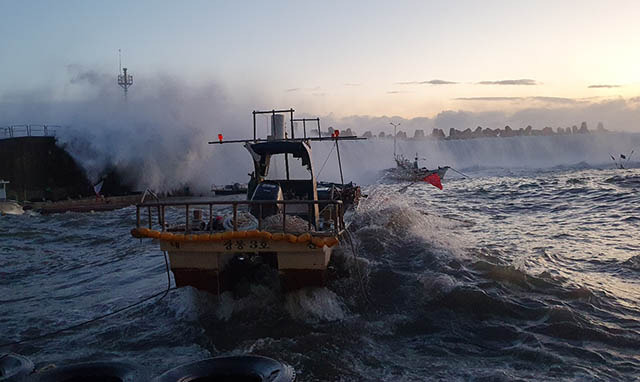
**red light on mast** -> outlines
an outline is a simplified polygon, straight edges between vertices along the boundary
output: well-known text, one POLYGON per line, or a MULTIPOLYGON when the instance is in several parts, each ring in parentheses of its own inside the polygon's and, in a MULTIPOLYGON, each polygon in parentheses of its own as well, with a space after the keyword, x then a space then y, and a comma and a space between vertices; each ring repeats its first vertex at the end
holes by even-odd
POLYGON ((223 140, 223 136, 222 134, 218 134, 219 143, 220 142, 224 141, 223 140))

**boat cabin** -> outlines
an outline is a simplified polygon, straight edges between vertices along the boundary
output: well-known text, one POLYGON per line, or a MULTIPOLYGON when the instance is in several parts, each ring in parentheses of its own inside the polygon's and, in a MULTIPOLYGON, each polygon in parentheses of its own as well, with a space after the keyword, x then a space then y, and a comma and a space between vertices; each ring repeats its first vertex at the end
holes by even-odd
MULTIPOLYGON (((311 158, 311 147, 307 141, 296 141, 274 140, 274 141, 254 143, 246 142, 245 147, 251 155, 254 163, 254 171, 251 175, 247 194, 249 200, 318 200, 317 184, 314 173, 311 158), (292 179, 289 163, 289 155, 293 159, 299 159, 302 166, 306 169, 308 174, 306 178, 292 179), (278 156, 285 160, 286 178, 270 177, 270 166, 277 163, 278 156)), ((287 213, 296 215, 317 225, 318 213, 318 204, 308 207, 304 205, 292 205, 287 213)), ((263 211, 263 218, 267 214, 274 214, 273 211, 263 211)), ((256 211, 251 212, 255 215, 260 213, 256 211)))

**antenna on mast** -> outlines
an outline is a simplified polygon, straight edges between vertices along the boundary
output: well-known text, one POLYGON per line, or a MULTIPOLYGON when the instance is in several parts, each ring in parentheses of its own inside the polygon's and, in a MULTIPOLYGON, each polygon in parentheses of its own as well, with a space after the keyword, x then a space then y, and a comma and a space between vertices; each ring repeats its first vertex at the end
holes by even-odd
POLYGON ((119 63, 119 69, 118 74, 121 74, 122 73, 121 56, 121 49, 118 49, 119 63))
POLYGON ((117 82, 124 90, 124 95, 126 101, 127 97, 128 87, 132 85, 133 83, 133 76, 127 74, 127 68, 121 68, 121 52, 119 48, 119 59, 120 71, 122 74, 119 73, 117 78, 117 82))

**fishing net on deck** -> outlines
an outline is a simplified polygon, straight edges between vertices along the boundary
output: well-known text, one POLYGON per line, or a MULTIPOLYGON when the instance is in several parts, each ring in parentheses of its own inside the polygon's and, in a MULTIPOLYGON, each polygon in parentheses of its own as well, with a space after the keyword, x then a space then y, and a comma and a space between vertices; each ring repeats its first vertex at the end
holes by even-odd
MULTIPOLYGON (((306 232, 310 231, 309 226, 309 222, 306 220, 297 216, 287 215, 286 218, 286 231, 292 233, 299 233, 306 232)), ((271 232, 283 232, 283 216, 280 214, 276 214, 268 217, 264 219, 262 225, 264 230, 271 232)), ((311 229, 313 231, 313 225, 311 229)))
MULTIPOLYGON (((251 230, 255 230, 258 226, 258 222, 256 218, 248 212, 242 211, 238 211, 237 216, 237 229, 240 231, 251 230)), ((227 214, 224 219, 223 225, 226 230, 233 230, 234 226, 233 221, 233 214, 227 214)))

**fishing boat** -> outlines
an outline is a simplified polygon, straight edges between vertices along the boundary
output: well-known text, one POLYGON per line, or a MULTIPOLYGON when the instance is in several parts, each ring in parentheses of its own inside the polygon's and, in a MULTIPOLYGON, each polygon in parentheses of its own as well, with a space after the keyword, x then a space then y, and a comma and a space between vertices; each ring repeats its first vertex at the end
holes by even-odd
POLYGON ((158 241, 162 250, 167 252, 177 287, 190 286, 216 294, 229 290, 242 280, 252 280, 254 271, 266 267, 277 271, 282 287, 286 290, 325 285, 327 269, 333 250, 346 238, 345 212, 357 205, 361 190, 356 184, 344 182, 340 158, 339 141, 363 139, 352 136, 340 136, 338 132, 329 137, 307 137, 305 119, 294 119, 294 109, 253 112, 253 139, 235 140, 224 140, 221 134, 209 144, 241 144, 248 151, 254 168, 248 183, 246 200, 224 200, 148 201, 144 200, 136 206, 137 225, 131 232, 135 238, 151 238, 158 241), (342 183, 317 182, 312 158, 311 145, 314 141, 334 143, 342 183), (257 137, 256 116, 270 113, 270 134, 265 138, 257 137), (294 122, 303 121, 304 130, 302 137, 295 137, 294 122), (165 221, 168 215, 175 216, 179 210, 183 220, 177 223, 165 221), (290 114, 290 135, 285 130, 285 113, 290 114), (276 169, 283 170, 278 175, 276 169))
POLYGON ((394 181, 400 181, 419 182, 433 175, 438 175, 438 182, 443 179, 450 166, 439 167, 431 170, 425 167, 420 168, 418 162, 419 158, 417 152, 413 163, 401 154, 397 154, 396 148, 397 146, 397 135, 395 128, 399 125, 392 123, 390 124, 394 126, 394 145, 393 156, 397 167, 388 169, 384 171, 384 177, 394 181))
POLYGON ((394 159, 397 167, 385 170, 385 177, 392 180, 401 181, 417 182, 433 174, 437 174, 440 179, 444 179, 445 175, 450 168, 449 166, 438 167, 437 169, 429 169, 425 167, 419 167, 418 160, 420 159, 416 156, 413 163, 402 155, 394 155, 394 159))

